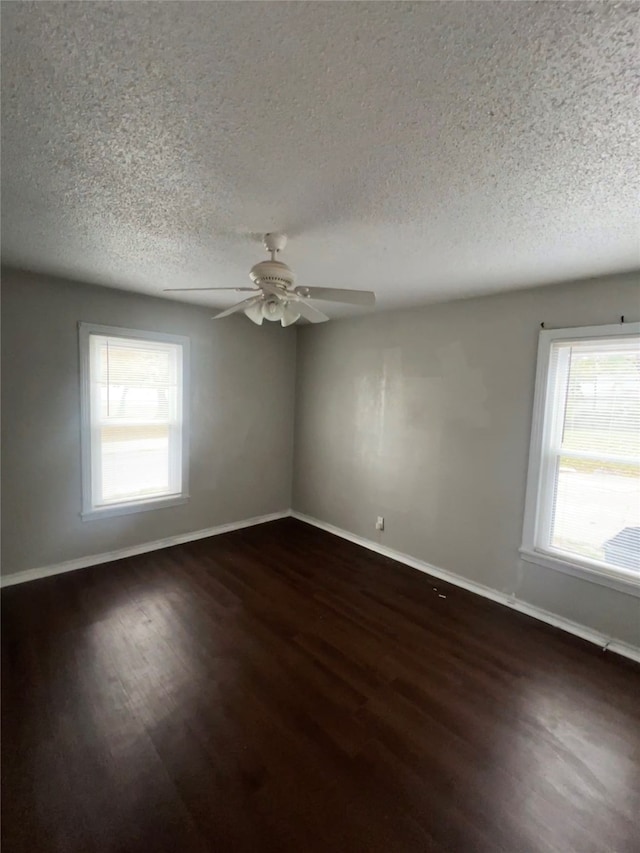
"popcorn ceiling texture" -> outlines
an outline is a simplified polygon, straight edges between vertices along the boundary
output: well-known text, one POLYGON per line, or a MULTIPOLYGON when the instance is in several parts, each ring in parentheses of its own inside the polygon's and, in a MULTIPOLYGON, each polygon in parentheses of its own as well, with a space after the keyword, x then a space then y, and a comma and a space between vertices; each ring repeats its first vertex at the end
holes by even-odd
MULTIPOLYGON (((384 3, 99 3, 2 3, 3 260, 9 264, 155 294, 167 286, 247 285, 248 268, 263 256, 258 233, 281 228, 292 236, 285 256, 303 284, 375 288, 382 308, 612 272, 638 266, 638 172, 637 41, 640 5, 627 3, 384 3)), ((197 296, 197 302, 230 305, 236 296, 197 296)), ((329 307, 332 316, 354 310, 329 307)))

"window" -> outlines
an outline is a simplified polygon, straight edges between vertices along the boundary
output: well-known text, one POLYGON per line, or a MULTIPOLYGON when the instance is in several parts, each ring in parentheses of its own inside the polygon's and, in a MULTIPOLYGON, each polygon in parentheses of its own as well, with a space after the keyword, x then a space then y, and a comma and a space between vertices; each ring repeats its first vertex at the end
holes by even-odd
POLYGON ((80 324, 83 469, 83 518, 95 518, 153 509, 185 502, 187 498, 187 432, 184 414, 185 378, 188 373, 189 340, 185 338, 157 333, 80 324))
POLYGON ((522 553, 523 559, 640 594, 640 323, 612 326, 544 331, 540 334, 539 354, 522 553))

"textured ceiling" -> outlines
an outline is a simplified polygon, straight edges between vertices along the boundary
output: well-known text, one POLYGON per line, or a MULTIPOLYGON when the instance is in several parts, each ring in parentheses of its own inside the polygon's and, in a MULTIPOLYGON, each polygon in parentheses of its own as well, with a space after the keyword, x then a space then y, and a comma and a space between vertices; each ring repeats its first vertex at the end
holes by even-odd
MULTIPOLYGON (((639 5, 621 3, 437 2, 283 3, 39 3, 2 3, 3 260, 13 265, 151 293, 168 286, 246 285, 249 266, 264 256, 256 233, 282 228, 292 236, 284 258, 297 271, 299 284, 375 288, 382 308, 630 269, 639 266, 637 57, 639 5)), ((225 306, 235 297, 199 297, 196 301, 225 306)), ((332 316, 346 310, 327 306, 332 316)))

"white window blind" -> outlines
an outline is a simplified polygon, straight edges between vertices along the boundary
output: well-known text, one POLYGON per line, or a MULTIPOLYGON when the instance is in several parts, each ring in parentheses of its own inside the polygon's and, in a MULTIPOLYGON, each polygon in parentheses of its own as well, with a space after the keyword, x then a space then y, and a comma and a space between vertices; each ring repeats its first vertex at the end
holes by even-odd
POLYGON ((85 351, 85 383, 87 426, 85 462, 85 488, 84 511, 89 514, 117 507, 154 508, 160 499, 179 498, 185 494, 183 471, 184 460, 183 375, 184 343, 180 340, 154 339, 150 337, 130 337, 84 327, 82 338, 85 351))
POLYGON ((540 442, 537 470, 529 472, 537 481, 535 515, 530 524, 534 550, 622 576, 635 575, 640 579, 640 335, 626 333, 607 337, 581 337, 554 340, 550 332, 545 356, 547 367, 546 386, 539 428, 540 442))

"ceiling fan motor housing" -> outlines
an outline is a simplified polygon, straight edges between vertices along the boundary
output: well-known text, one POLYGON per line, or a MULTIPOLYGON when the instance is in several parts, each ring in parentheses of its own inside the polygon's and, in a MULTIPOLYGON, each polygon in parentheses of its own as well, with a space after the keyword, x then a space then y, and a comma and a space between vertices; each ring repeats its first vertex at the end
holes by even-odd
POLYGON ((259 287, 262 281, 283 290, 291 287, 294 283, 295 277, 292 271, 285 263, 275 260, 266 260, 258 263, 253 266, 250 272, 250 279, 259 287))
POLYGON ((279 321, 284 325, 288 325, 298 319, 300 315, 298 311, 292 311, 287 291, 291 289, 295 281, 295 277, 292 271, 286 264, 275 259, 275 253, 285 246, 286 240, 285 235, 271 234, 265 236, 265 245, 272 253, 272 258, 255 264, 250 271, 250 278, 258 288, 268 285, 270 289, 277 292, 263 292, 261 306, 261 313, 263 318, 272 321, 279 321))

